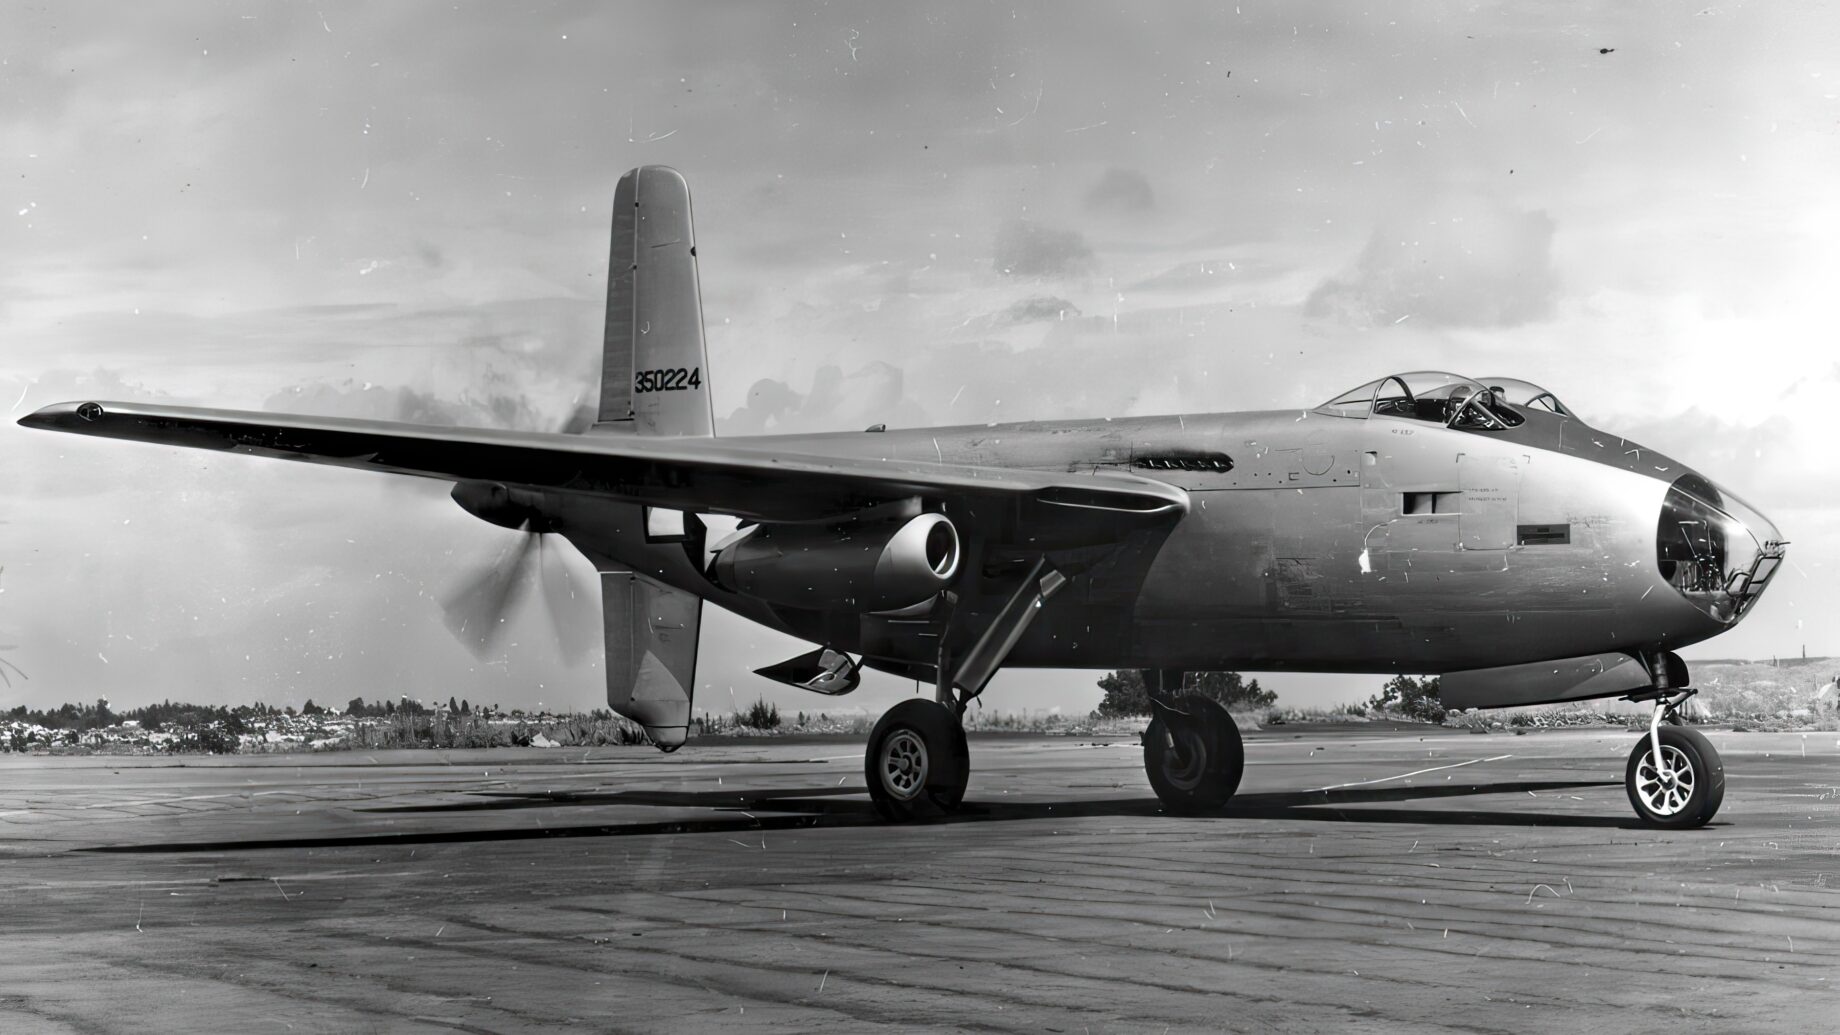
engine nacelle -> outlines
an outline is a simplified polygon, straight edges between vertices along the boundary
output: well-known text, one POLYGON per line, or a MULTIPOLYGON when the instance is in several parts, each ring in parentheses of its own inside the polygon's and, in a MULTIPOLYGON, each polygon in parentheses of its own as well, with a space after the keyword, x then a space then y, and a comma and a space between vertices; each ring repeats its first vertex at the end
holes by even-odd
POLYGON ((852 608, 863 613, 895 610, 922 604, 945 588, 957 573, 961 547, 955 527, 943 514, 925 513, 906 520, 839 526, 759 525, 743 538, 724 547, 713 560, 712 575, 725 589, 780 605, 814 609, 852 608))
POLYGON ((540 509, 541 497, 527 490, 512 489, 500 483, 463 481, 456 483, 450 494, 453 500, 473 516, 511 530, 551 531, 550 523, 540 509))

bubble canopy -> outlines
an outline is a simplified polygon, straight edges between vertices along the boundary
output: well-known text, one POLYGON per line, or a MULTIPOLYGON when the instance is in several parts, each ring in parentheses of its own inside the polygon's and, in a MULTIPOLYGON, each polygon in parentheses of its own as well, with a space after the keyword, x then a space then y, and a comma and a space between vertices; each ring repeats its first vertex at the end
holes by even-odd
POLYGON ((1566 416, 1575 416, 1550 390, 1521 379, 1502 377, 1485 377, 1480 380, 1493 391, 1498 399, 1512 406, 1544 410, 1566 416))
POLYGON ((1329 415, 1364 418, 1371 414, 1439 422, 1455 427, 1498 429, 1521 424, 1525 418, 1508 405, 1513 402, 1564 414, 1553 394, 1525 381, 1499 378, 1486 382, 1443 371, 1417 371, 1387 376, 1352 389, 1319 406, 1316 411, 1329 415))

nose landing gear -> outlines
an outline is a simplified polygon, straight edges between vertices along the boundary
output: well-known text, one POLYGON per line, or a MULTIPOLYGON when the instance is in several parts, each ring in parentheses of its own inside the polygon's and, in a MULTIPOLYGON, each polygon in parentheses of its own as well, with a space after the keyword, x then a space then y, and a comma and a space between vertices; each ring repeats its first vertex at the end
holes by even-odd
POLYGON ((1696 692, 1690 689, 1673 696, 1664 690, 1654 697, 1654 711, 1649 731, 1631 751, 1626 768, 1626 789, 1632 806, 1640 819, 1648 825, 1672 829, 1698 828, 1710 821, 1721 806, 1725 787, 1722 760, 1707 738, 1695 730, 1680 725, 1679 707, 1696 692))

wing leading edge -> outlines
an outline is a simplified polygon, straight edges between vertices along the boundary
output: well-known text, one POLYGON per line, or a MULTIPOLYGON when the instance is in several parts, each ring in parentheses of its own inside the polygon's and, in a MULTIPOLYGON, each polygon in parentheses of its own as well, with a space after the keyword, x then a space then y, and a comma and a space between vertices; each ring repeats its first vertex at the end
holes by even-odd
POLYGON ((676 509, 720 512, 766 522, 840 519, 877 505, 914 497, 1027 502, 1056 512, 1078 524, 1077 512, 1104 512, 1104 525, 1137 524, 1131 519, 1166 520, 1187 511, 1187 493, 1176 486, 1127 474, 1079 474, 843 456, 789 454, 746 445, 746 440, 561 435, 195 408, 86 402, 49 405, 19 420, 21 426, 78 434, 230 452, 454 481, 482 481, 596 495, 676 509))

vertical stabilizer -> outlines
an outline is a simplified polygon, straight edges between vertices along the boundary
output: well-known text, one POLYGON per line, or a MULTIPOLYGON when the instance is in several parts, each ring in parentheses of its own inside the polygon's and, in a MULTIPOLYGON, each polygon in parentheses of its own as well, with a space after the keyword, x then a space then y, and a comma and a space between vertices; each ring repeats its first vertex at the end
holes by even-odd
MULTIPOLYGON (((598 423, 595 430, 654 436, 712 436, 714 429, 688 185, 680 173, 664 166, 642 166, 622 176, 615 191, 598 423)), ((626 569, 601 572, 608 703, 613 710, 643 725, 657 745, 670 751, 687 739, 703 600, 626 569)), ((682 550, 680 543, 650 548, 682 550)))
POLYGON ((599 424, 659 436, 708 436, 714 433, 689 190, 682 174, 664 166, 642 166, 627 173, 617 184, 614 203, 599 413, 599 424))
POLYGON ((645 727, 654 743, 668 751, 682 745, 687 737, 693 691, 702 601, 692 594, 662 585, 637 573, 618 571, 601 573, 609 707, 645 727))

